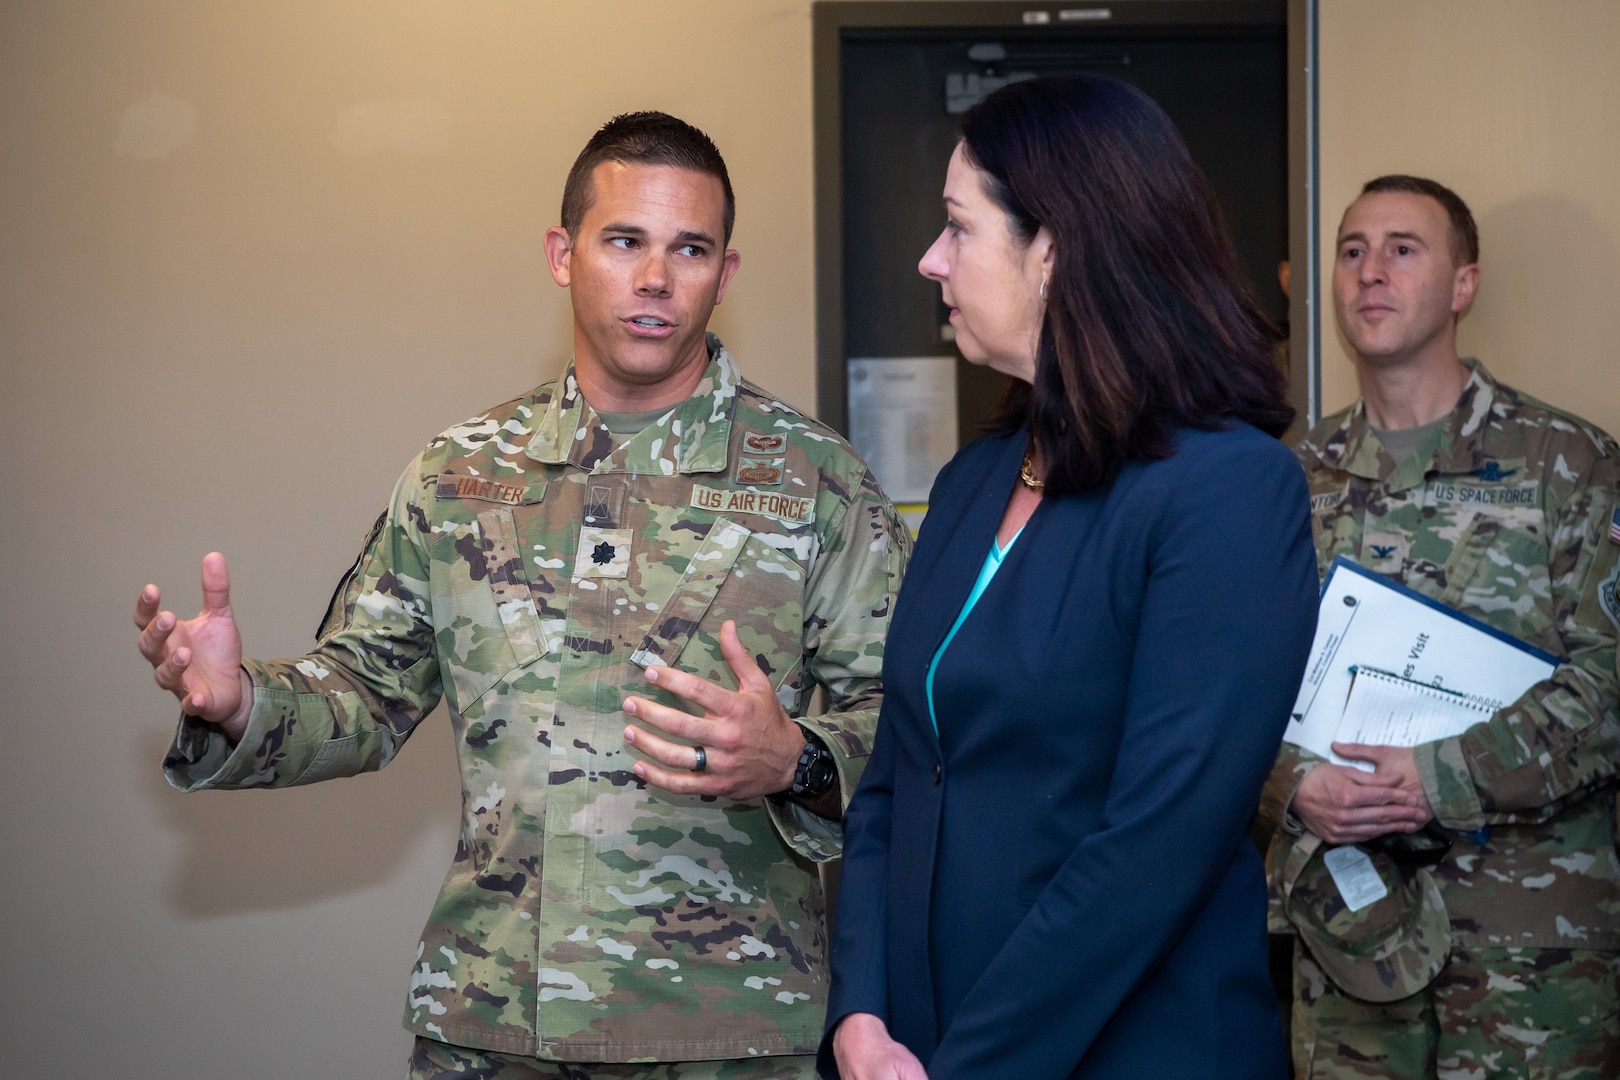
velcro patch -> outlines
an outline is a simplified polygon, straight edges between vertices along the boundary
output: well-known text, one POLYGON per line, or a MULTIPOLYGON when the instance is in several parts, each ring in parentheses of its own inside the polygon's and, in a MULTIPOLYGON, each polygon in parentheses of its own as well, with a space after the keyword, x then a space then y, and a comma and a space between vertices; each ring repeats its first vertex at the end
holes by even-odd
POLYGON ((1617 562, 1610 574, 1598 587, 1598 604, 1603 612, 1616 627, 1620 630, 1620 562, 1617 562))
POLYGON ((1405 559, 1410 546, 1410 539, 1403 534, 1391 533, 1369 532, 1363 536, 1357 559, 1362 565, 1383 573, 1392 573, 1398 570, 1405 559))
POLYGON ((782 452, 786 445, 786 435, 777 434, 748 433, 744 437, 744 450, 754 454, 773 454, 782 452))
POLYGON ((510 484, 475 476, 445 472, 440 474, 435 489, 435 496, 440 499, 449 498, 490 502, 511 505, 541 502, 545 486, 540 485, 532 490, 525 484, 510 484))
POLYGON ((588 578, 625 578, 628 574, 633 536, 632 529, 606 529, 587 526, 582 528, 573 575, 575 581, 588 578))
POLYGON ((1333 491, 1310 495, 1311 510, 1315 513, 1323 512, 1334 509, 1343 501, 1344 491, 1333 491))
POLYGON ((696 484, 692 490, 690 506, 717 514, 753 514, 768 517, 788 524, 799 525, 811 523, 814 519, 814 499, 806 496, 793 496, 772 492, 761 492, 716 488, 696 484))
POLYGON ((1482 467, 1471 474, 1479 479, 1488 482, 1499 482, 1507 480, 1517 475, 1523 471, 1525 464, 1525 458, 1486 461, 1482 467))
POLYGON ((1432 498, 1436 502, 1469 506, 1513 506, 1536 507, 1540 506, 1540 485, 1534 481, 1510 485, 1502 484, 1490 485, 1453 483, 1447 482, 1434 484, 1431 489, 1432 498))
POLYGON ((739 457, 734 479, 737 483, 758 486, 776 486, 782 484, 785 468, 785 458, 762 459, 739 457))

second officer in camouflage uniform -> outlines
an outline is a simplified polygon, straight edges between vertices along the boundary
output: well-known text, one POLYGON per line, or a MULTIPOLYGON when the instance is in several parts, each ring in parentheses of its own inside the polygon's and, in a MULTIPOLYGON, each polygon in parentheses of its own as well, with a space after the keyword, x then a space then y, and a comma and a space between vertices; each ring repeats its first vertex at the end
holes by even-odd
POLYGON ((613 120, 586 146, 564 196, 564 224, 546 239, 554 275, 572 290, 576 359, 555 382, 443 433, 408 468, 306 657, 242 665, 243 701, 226 714, 203 670, 210 635, 228 615, 222 559, 205 561, 205 612, 178 624, 149 586, 139 604, 143 649, 187 711, 164 771, 182 789, 300 784, 384 766, 443 694, 449 703, 463 786, 461 843, 415 955, 405 1025, 418 1034, 412 1076, 810 1077, 826 991, 824 904, 814 864, 841 850, 838 789, 853 790, 876 721, 882 641, 910 540, 862 462, 837 435, 747 382, 705 323, 735 267, 724 164, 702 134, 662 114, 638 114, 613 120), (805 717, 815 687, 825 688, 832 713, 805 717))
POLYGON ((1334 765, 1286 743, 1265 793, 1262 816, 1281 828, 1272 849, 1272 883, 1289 885, 1313 846, 1359 842, 1371 850, 1391 887, 1391 898, 1353 916, 1320 865, 1288 899, 1287 915, 1298 928, 1293 1023, 1295 1075, 1306 1077, 1607 1077, 1618 1067, 1616 957, 1620 950, 1620 882, 1611 819, 1620 740, 1616 672, 1620 546, 1608 536, 1620 474, 1615 441, 1589 424, 1496 382, 1479 362, 1457 360, 1454 320, 1471 302, 1477 281, 1477 238, 1465 204, 1440 184, 1408 177, 1386 177, 1370 183, 1342 223, 1333 287, 1340 326, 1354 351, 1363 400, 1318 425, 1298 448, 1310 480, 1320 570, 1341 554, 1561 658, 1554 675, 1462 735, 1406 749, 1342 747, 1343 756, 1376 762, 1373 775, 1334 765))

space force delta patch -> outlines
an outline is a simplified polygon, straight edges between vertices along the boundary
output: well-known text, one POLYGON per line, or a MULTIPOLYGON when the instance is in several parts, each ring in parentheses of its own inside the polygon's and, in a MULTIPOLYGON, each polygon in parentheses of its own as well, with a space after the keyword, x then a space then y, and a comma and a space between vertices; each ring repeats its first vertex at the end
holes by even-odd
POLYGON ((1597 591, 1599 607, 1614 625, 1620 630, 1620 561, 1617 562, 1607 578, 1600 583, 1597 591))
POLYGON ((806 496, 793 496, 778 493, 716 488, 698 485, 692 488, 690 504, 695 508, 718 514, 746 513, 760 515, 793 525, 810 524, 814 519, 814 499, 806 496))

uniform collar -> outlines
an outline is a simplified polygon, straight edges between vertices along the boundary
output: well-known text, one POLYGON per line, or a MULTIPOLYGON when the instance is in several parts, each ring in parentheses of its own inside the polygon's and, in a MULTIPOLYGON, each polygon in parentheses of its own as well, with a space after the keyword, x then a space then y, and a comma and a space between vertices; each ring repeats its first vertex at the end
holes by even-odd
POLYGON ((692 396, 619 447, 578 388, 573 362, 547 390, 548 398, 525 453, 530 459, 551 465, 572 464, 588 470, 663 474, 720 472, 726 468, 733 410, 741 377, 737 365, 716 334, 706 335, 710 361, 692 396))
POLYGON ((1484 465, 1483 437, 1499 386, 1480 360, 1465 357, 1462 361, 1470 373, 1456 405, 1439 426, 1437 438, 1431 442, 1432 452, 1408 457, 1398 465, 1373 432, 1367 420, 1364 401, 1360 399, 1324 437, 1311 439, 1311 450, 1327 468, 1381 483, 1393 490, 1403 490, 1420 484, 1429 472, 1447 474, 1475 472, 1484 465))

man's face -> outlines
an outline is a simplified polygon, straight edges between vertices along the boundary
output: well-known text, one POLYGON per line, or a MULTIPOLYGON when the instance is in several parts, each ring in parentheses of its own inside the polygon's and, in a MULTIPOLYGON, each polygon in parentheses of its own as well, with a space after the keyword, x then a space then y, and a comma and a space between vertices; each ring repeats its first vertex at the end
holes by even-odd
POLYGON ((690 396, 708 361, 704 332, 712 310, 720 302, 741 258, 723 247, 724 191, 718 178, 670 166, 609 162, 598 165, 592 176, 591 201, 574 239, 561 226, 548 230, 545 241, 549 265, 558 284, 569 288, 574 320, 575 368, 586 399, 598 410, 632 412, 672 405, 690 396))
POLYGON ((1455 266, 1450 250, 1450 222, 1440 203, 1425 195, 1402 192, 1376 192, 1363 195, 1348 208, 1341 223, 1333 275, 1333 294, 1339 328, 1362 363, 1382 367, 1456 360, 1455 319, 1472 301, 1478 278, 1478 265, 1455 266))

